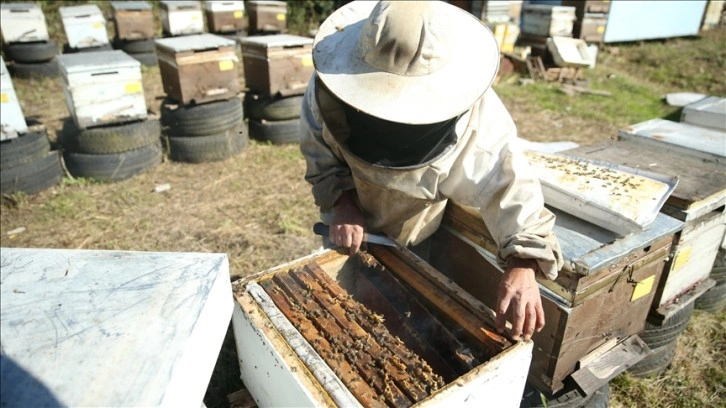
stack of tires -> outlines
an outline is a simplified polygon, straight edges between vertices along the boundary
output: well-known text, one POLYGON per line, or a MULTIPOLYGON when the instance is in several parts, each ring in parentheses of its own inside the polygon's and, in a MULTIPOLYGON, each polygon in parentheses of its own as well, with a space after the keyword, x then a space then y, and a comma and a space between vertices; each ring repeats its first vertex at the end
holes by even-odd
POLYGON ((673 358, 675 354, 678 339, 682 333, 687 327, 694 310, 694 302, 690 302, 673 315, 660 324, 656 324, 646 321, 645 328, 639 335, 642 340, 649 346, 650 352, 636 364, 626 369, 632 376, 639 377, 646 377, 658 375, 670 367, 673 358))
POLYGON ((129 123, 104 125, 81 130, 75 124, 72 118, 67 118, 59 135, 59 142, 62 147, 64 160, 68 172, 73 176, 93 179, 103 182, 113 182, 127 179, 150 169, 161 163, 162 157, 160 122, 158 118, 150 117, 144 120, 129 123))
POLYGON ((4 51, 7 58, 13 62, 7 65, 12 76, 22 78, 58 77, 60 73, 59 66, 56 57, 58 53, 58 47, 55 41, 50 39, 46 41, 30 42, 20 42, 5 44, 4 51))
POLYGON ((278 144, 299 143, 299 121, 302 103, 303 95, 293 95, 284 97, 279 94, 273 96, 259 93, 250 92, 245 95, 245 110, 248 120, 250 135, 253 139, 278 144))
POLYGON ((32 194, 45 190, 59 183, 63 174, 60 158, 58 151, 51 151, 49 140, 45 128, 41 125, 29 126, 29 131, 17 137, 0 142, 0 193, 4 194, 21 193, 32 194))
POLYGON ((244 112, 241 99, 237 97, 200 104, 192 103, 184 105, 168 97, 162 102, 161 111, 161 120, 165 129, 167 148, 170 159, 177 162, 198 163, 224 160, 241 152, 248 144, 248 131, 244 121, 244 112))
POLYGON ((714 280, 716 284, 696 299, 695 304, 696 309, 715 314, 720 313, 726 306, 726 249, 722 246, 719 250, 710 274, 710 278, 714 280))

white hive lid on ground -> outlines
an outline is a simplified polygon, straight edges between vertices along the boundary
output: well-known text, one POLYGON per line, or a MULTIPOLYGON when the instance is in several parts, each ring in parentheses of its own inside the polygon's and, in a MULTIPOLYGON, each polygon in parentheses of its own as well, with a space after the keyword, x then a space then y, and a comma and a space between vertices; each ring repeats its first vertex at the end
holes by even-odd
POLYGON ((57 57, 64 72, 71 74, 90 71, 99 71, 112 68, 127 68, 140 67, 140 62, 119 49, 111 51, 104 51, 81 53, 62 54, 57 57))
POLYGON ((657 118, 629 126, 619 132, 619 138, 638 142, 651 143, 677 148, 684 153, 692 153, 699 152, 704 153, 703 158, 723 162, 726 157, 726 132, 715 129, 706 128, 685 123, 675 122, 657 118))
POLYGON ((156 45, 174 52, 196 51, 221 47, 234 47, 236 42, 223 37, 211 34, 204 33, 202 34, 156 39, 156 45))
POLYGON ((2 347, 3 401, 11 401, 14 406, 181 406, 200 407, 231 318, 233 302, 228 272, 228 260, 226 254, 177 253, 1 248, 0 253, 1 275, 0 298, 0 336, 2 347))
POLYGON ((247 44, 252 45, 261 46, 265 48, 283 47, 284 46, 291 47, 308 45, 313 43, 313 39, 305 37, 286 34, 280 34, 276 35, 253 36, 240 38, 240 43, 243 45, 247 44))
POLYGON ((115 1, 110 4, 114 10, 151 10, 151 6, 148 2, 144 1, 115 1))

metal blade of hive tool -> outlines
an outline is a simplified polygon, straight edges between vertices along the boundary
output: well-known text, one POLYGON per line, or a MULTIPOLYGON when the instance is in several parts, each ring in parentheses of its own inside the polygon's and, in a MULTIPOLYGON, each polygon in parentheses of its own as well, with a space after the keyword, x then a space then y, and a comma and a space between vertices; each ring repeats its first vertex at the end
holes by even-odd
MULTIPOLYGON (((365 233, 363 237, 363 241, 371 243, 396 247, 395 241, 390 238, 384 236, 372 234, 365 233)), ((327 236, 329 235, 329 226, 322 223, 316 223, 313 227, 313 231, 316 235, 327 236)))

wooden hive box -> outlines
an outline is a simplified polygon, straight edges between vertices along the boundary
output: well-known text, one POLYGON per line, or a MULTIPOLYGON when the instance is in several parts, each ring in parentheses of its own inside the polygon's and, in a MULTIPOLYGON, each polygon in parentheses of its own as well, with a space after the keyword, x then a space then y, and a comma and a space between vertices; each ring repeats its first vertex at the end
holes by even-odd
POLYGON ((247 29, 248 25, 243 1, 229 1, 221 0, 211 1, 207 0, 204 5, 208 28, 211 33, 236 33, 247 29))
POLYGON ((140 63, 123 51, 115 50, 58 55, 58 59, 63 80, 63 89, 68 109, 79 129, 109 124, 115 124, 146 119, 147 113, 141 74, 140 63))
MULTIPOLYGON (((546 322, 544 329, 533 336, 535 347, 528 381, 542 392, 554 393, 562 389, 564 380, 571 375, 588 395, 641 358, 648 348, 635 335, 642 331, 675 234, 683 223, 661 213, 645 231, 624 237, 552 208, 557 217, 554 231, 561 244, 565 265, 556 280, 539 279, 546 322), (607 376, 595 368, 603 366, 607 376)), ((479 214, 473 209, 460 206, 450 202, 444 215, 442 226, 432 238, 431 264, 491 308, 495 307, 498 285, 502 272, 493 259, 498 249, 479 214)))
POLYGON ((231 318, 233 302, 226 254, 176 253, 85 250, 2 248, 0 254, 2 285, 0 289, 0 329, 2 333, 3 401, 19 407, 58 406, 132 407, 197 407, 201 406, 231 318))
POLYGON ((8 44, 20 42, 48 41, 49 37, 47 29, 46 19, 39 5, 34 3, 15 3, 3 2, 0 6, 0 24, 4 43, 8 44))
POLYGON ((326 250, 242 279, 232 283, 237 302, 232 316, 242 379, 258 406, 482 406, 493 402, 502 407, 519 407, 531 356, 532 341, 514 343, 492 331, 493 316, 492 312, 407 249, 370 244, 367 251, 352 256, 345 252, 326 250))
POLYGON ((154 17, 150 4, 145 1, 115 1, 111 3, 113 14, 113 19, 116 32, 116 38, 123 40, 141 40, 153 38, 156 33, 154 17))
POLYGON ((200 3, 199 1, 180 0, 168 1, 162 0, 160 3, 160 17, 164 33, 170 36, 179 36, 203 33, 204 29, 204 20, 200 3))
POLYGON ((181 37, 160 39, 156 39, 156 49, 164 91, 171 98, 182 104, 201 103, 228 99, 240 93, 240 86, 238 74, 238 59, 235 51, 236 41, 207 33, 181 37))
POLYGON ((636 140, 605 141, 568 150, 564 153, 585 158, 601 160, 644 169, 657 169, 660 173, 677 175, 680 181, 660 211, 685 222, 683 229, 677 236, 672 251, 673 255, 667 264, 653 303, 654 309, 650 317, 654 324, 664 320, 690 303, 714 283, 707 279, 726 230, 726 182, 723 164, 714 159, 704 160, 702 151, 685 155, 679 146, 675 151, 669 143, 648 143, 647 150, 636 140))
POLYGON ((65 6, 59 8, 59 13, 61 17, 68 43, 71 48, 84 48, 95 47, 109 44, 108 34, 106 30, 106 21, 97 5, 91 5, 65 6))
POLYGON ((256 36, 240 38, 243 60, 246 86, 251 90, 267 95, 273 96, 279 93, 282 97, 303 94, 314 71, 312 56, 312 46, 313 40, 309 38, 284 34, 256 36))
POLYGON ((246 2, 249 19, 249 30, 252 34, 265 32, 278 33, 285 31, 287 24, 287 5, 285 1, 263 0, 252 0, 246 2))
POLYGON ((0 141, 8 140, 18 137, 18 134, 24 134, 27 130, 27 124, 21 107, 14 89, 11 76, 10 76, 2 57, 0 57, 0 141))

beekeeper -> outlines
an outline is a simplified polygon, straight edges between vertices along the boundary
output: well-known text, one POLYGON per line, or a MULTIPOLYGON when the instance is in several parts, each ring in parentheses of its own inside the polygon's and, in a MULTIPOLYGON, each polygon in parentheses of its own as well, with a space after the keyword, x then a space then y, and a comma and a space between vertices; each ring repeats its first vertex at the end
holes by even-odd
POLYGON ((329 239, 336 245, 350 248, 352 254, 360 249, 364 232, 383 232, 404 245, 419 246, 439 227, 448 198, 462 205, 478 208, 485 223, 499 247, 498 260, 505 271, 498 288, 496 328, 502 331, 508 318, 512 324, 511 337, 528 339, 545 324, 536 273, 554 280, 562 263, 559 244, 552 232, 555 216, 545 208, 540 185, 522 152, 516 148, 517 130, 510 115, 490 86, 498 69, 499 51, 494 36, 478 19, 456 7, 441 1, 354 1, 340 8, 324 21, 315 39, 312 53, 315 70, 304 97, 301 114, 300 145, 307 164, 305 179, 312 184, 312 192, 323 221, 330 226, 329 239))

